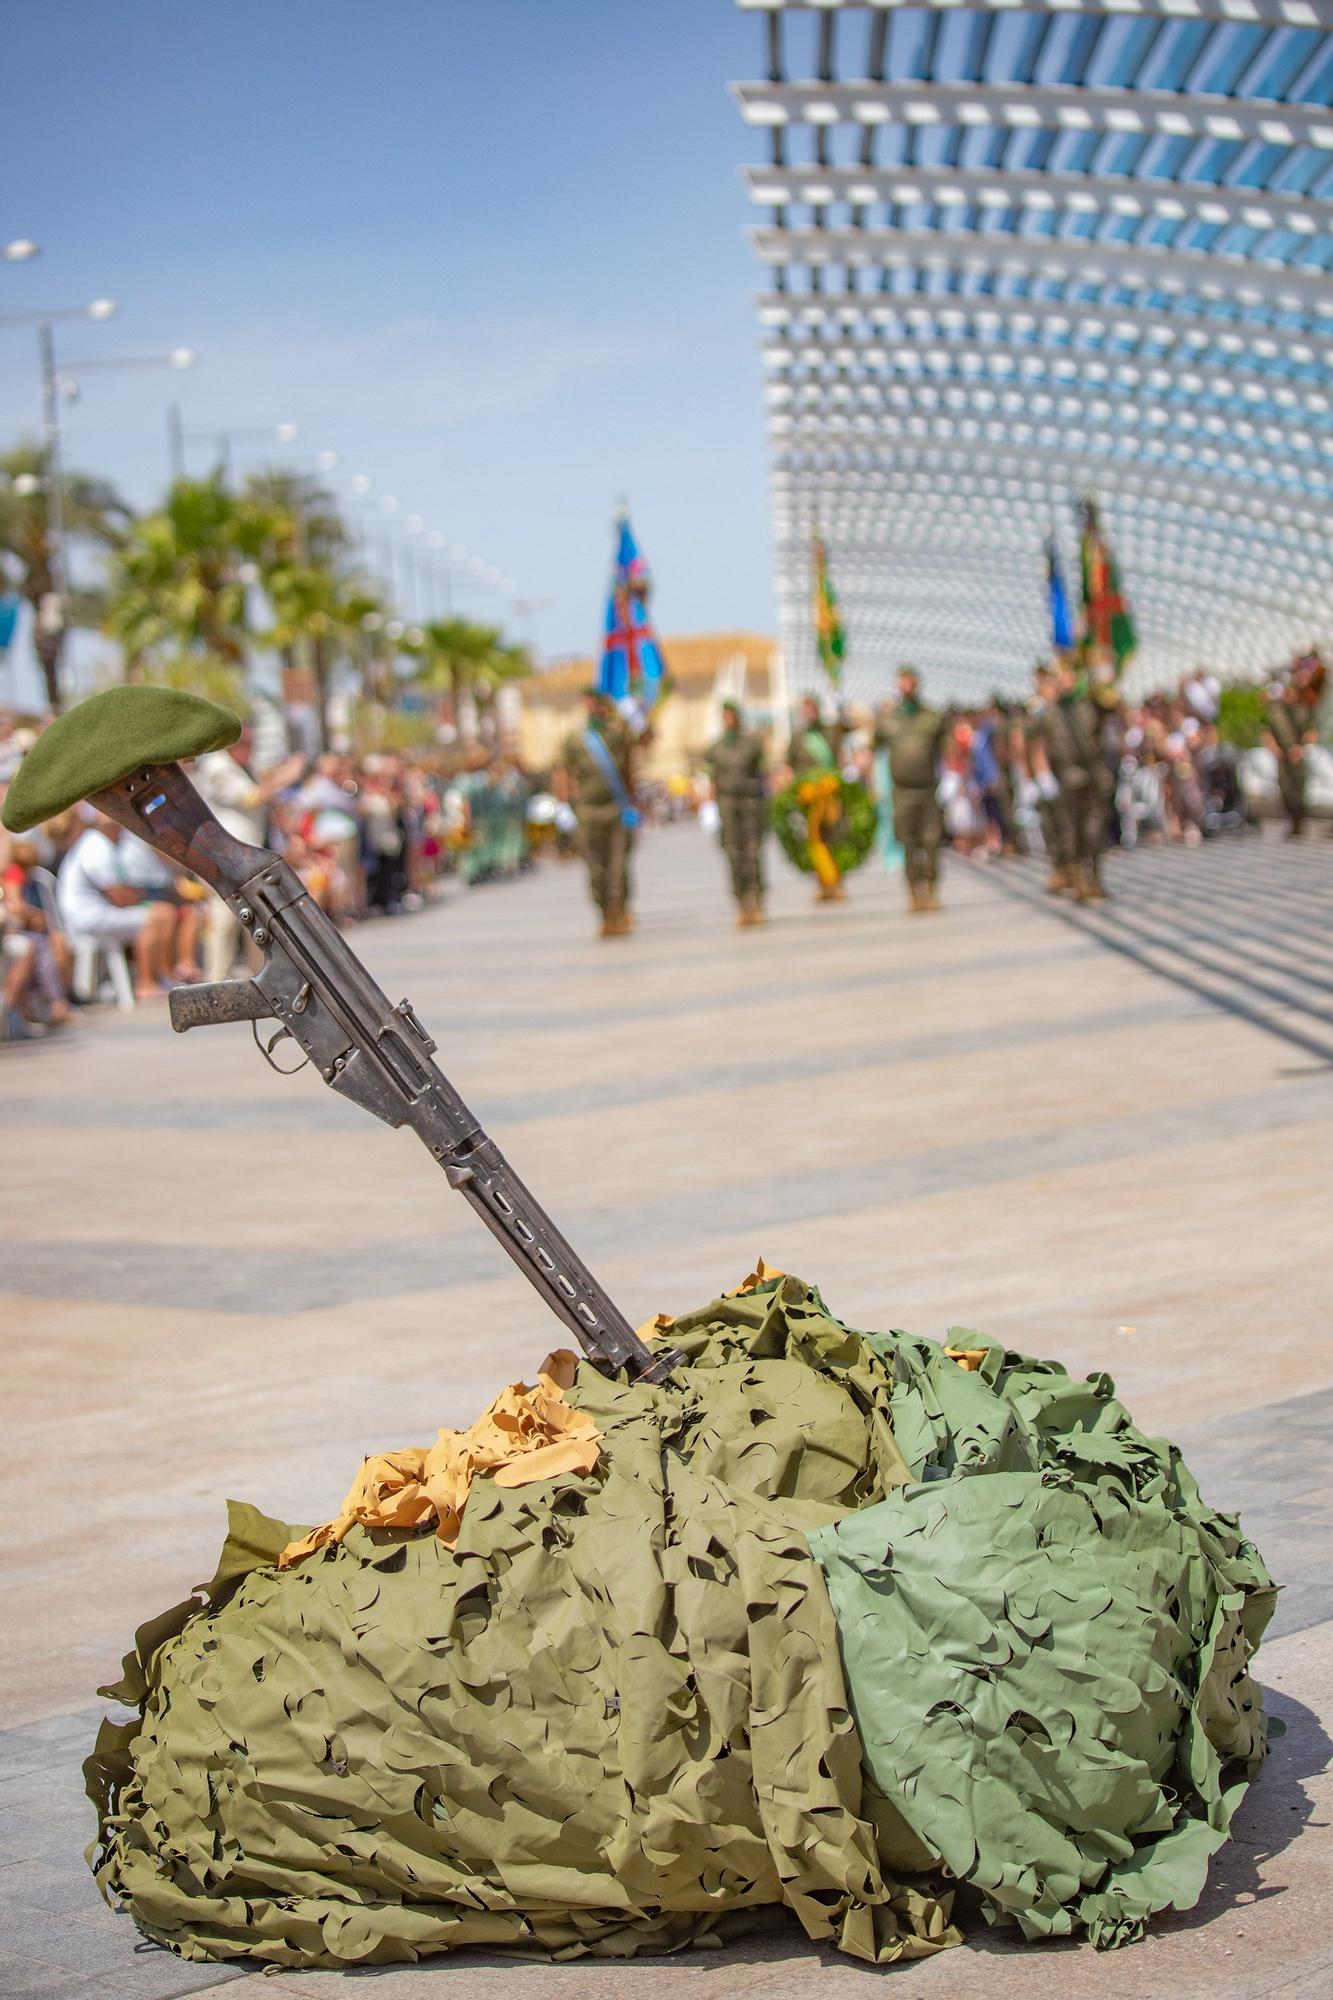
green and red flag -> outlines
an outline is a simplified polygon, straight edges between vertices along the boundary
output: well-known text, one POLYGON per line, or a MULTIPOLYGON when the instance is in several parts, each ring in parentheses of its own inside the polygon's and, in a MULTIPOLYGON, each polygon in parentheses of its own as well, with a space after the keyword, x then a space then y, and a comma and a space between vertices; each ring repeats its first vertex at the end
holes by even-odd
POLYGON ((846 637, 828 568, 827 551, 822 536, 816 531, 812 541, 814 572, 814 606, 816 638, 819 657, 831 683, 836 687, 839 682, 846 649, 846 637))
POLYGON ((1113 657, 1118 674, 1137 647, 1137 636, 1133 619, 1124 595, 1117 565, 1104 537, 1095 500, 1090 496, 1083 502, 1081 523, 1082 643, 1085 649, 1094 648, 1113 657))

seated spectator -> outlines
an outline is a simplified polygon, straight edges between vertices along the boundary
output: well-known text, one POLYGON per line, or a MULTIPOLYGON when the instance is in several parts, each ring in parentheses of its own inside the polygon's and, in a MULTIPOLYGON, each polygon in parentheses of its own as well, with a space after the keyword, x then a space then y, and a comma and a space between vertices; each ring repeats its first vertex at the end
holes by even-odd
POLYGON ((85 804, 81 813, 87 824, 59 867, 58 890, 61 918, 71 939, 85 937, 130 948, 134 960, 136 997, 142 1001, 159 997, 170 986, 177 926, 176 908, 171 902, 146 897, 143 887, 125 879, 118 850, 125 835, 119 826, 85 804))
POLYGON ((200 946, 208 889, 194 877, 174 867, 150 845, 136 835, 125 833, 120 844, 118 856, 119 875, 127 884, 140 889, 146 901, 167 903, 175 913, 170 978, 175 983, 194 983, 201 979, 200 946))
POLYGON ((70 954, 64 937, 50 923, 34 874, 38 852, 31 842, 15 840, 0 885, 0 904, 6 948, 3 1002, 7 1034, 28 1033, 33 1027, 60 1026, 70 1021, 69 988, 70 954))

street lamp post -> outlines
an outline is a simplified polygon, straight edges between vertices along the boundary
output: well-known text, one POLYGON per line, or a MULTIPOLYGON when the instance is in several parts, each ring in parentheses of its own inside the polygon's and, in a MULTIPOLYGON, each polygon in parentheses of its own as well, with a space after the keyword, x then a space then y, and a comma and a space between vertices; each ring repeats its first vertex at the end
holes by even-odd
POLYGON ((167 408, 167 439, 170 478, 173 485, 185 476, 185 447, 189 444, 206 441, 215 444, 218 457, 218 468, 225 484, 231 478, 233 447, 240 442, 293 443, 299 435, 299 427, 290 421, 271 426, 221 429, 216 431, 188 431, 184 430, 180 406, 173 402, 167 408))
MULTIPOLYGON (((42 398, 48 462, 48 540, 63 565, 64 535, 63 439, 60 417, 60 400, 79 396, 79 379, 90 372, 131 371, 161 367, 183 370, 194 366, 198 356, 192 348, 181 346, 159 355, 115 357, 86 357, 57 368, 51 329, 48 323, 38 330, 42 350, 42 398)), ((53 590, 63 595, 65 579, 53 571, 53 590)))
MULTIPOLYGON (((64 518, 62 445, 59 408, 59 385, 55 359, 53 328, 49 320, 43 320, 38 329, 43 427, 46 450, 48 569, 51 585, 50 598, 54 600, 47 629, 56 634, 63 633, 64 555, 64 518)), ((39 622, 49 618, 45 600, 38 612, 39 622)))
MULTIPOLYGON (((35 326, 37 331, 46 476, 46 563, 50 588, 37 609, 38 652, 47 675, 49 694, 57 693, 55 681, 64 632, 64 508, 62 446, 59 405, 59 379, 56 365, 54 327, 55 320, 88 319, 101 322, 113 316, 117 309, 114 301, 98 298, 84 307, 0 314, 0 326, 35 326)), ((26 254, 35 254, 36 246, 22 242, 26 254)))
POLYGON ((82 357, 72 362, 63 361, 58 378, 58 387, 64 399, 78 398, 80 379, 91 373, 146 370, 165 368, 181 371, 195 367, 199 357, 195 349, 180 345, 164 353, 128 356, 98 357, 82 357))

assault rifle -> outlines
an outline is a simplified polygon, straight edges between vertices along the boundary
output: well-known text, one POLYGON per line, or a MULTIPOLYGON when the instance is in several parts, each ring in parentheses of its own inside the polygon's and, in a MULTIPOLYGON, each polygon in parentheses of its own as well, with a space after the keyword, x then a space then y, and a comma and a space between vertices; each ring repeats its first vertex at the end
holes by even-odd
POLYGON ((677 1352, 648 1348, 602 1289, 431 1058, 436 1048, 407 1000, 393 1006, 285 861, 271 852, 233 839, 212 813, 178 763, 143 764, 109 787, 88 793, 92 805, 216 890, 232 909, 264 961, 255 977, 172 990, 169 1001, 174 1030, 247 1021, 272 1068, 274 1048, 290 1039, 330 1087, 393 1127, 409 1125, 538 1292, 599 1368, 651 1382, 664 1380, 681 1358, 677 1352), (272 1018, 280 1025, 270 1039, 261 1039, 256 1023, 272 1018))

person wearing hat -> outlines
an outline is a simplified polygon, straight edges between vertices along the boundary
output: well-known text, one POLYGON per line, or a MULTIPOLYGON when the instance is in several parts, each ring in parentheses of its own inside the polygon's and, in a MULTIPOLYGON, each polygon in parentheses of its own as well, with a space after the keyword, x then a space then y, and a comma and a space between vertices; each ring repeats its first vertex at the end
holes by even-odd
POLYGON ((741 927, 764 923, 762 847, 766 828, 767 762, 763 739, 759 733, 746 727, 740 702, 730 698, 722 703, 723 732, 706 752, 703 761, 718 808, 720 842, 730 868, 731 883, 741 927))
POLYGON ((895 837, 902 847, 910 910, 915 914, 938 910, 938 859, 944 828, 937 792, 939 767, 947 732, 947 717, 921 702, 919 677, 913 667, 905 666, 898 671, 898 700, 881 708, 875 724, 874 742, 887 751, 893 797, 895 837))
POLYGON ((566 738, 555 780, 557 797, 572 803, 577 818, 581 851, 588 867, 591 896, 602 916, 601 935, 606 939, 631 933, 629 860, 639 816, 633 802, 635 736, 609 696, 591 685, 584 694, 586 722, 566 738))

